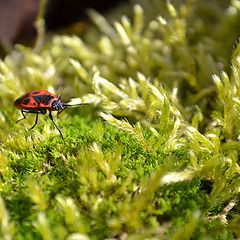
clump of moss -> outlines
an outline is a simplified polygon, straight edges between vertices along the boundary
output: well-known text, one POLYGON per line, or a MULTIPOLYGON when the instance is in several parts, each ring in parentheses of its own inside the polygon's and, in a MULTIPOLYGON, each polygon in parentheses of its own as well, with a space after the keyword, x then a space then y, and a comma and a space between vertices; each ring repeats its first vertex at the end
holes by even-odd
POLYGON ((121 9, 107 19, 92 10, 90 15, 95 25, 83 37, 54 35, 45 42, 41 14, 38 18, 38 41, 34 49, 18 45, 0 63, 0 177, 0 226, 2 239, 166 239, 188 239, 192 238, 225 239, 239 238, 239 207, 238 200, 240 179, 239 174, 239 119, 240 99, 239 90, 240 68, 239 45, 235 43, 238 36, 239 2, 214 1, 210 4, 204 1, 165 2, 141 0, 133 8, 133 12, 119 19, 121 9), (12 105, 15 98, 29 90, 40 88, 62 94, 65 101, 75 97, 92 105, 66 111, 60 124, 65 137, 64 143, 50 124, 42 117, 34 131, 26 131, 34 118, 28 117, 25 123, 14 124, 19 115, 12 105), (223 42, 226 32, 229 37, 223 42), (230 49, 235 46, 233 54, 230 49))

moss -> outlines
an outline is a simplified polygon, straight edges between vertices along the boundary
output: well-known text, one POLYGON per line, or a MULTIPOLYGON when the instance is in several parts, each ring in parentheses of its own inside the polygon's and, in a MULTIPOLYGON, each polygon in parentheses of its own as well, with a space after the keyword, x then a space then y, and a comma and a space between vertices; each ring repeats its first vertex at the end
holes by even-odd
POLYGON ((83 37, 62 35, 45 36, 40 8, 37 26, 38 38, 34 49, 17 44, 0 64, 0 203, 0 217, 1 239, 175 239, 239 239, 239 205, 238 201, 240 180, 239 173, 239 108, 239 81, 240 77, 239 44, 235 42, 239 34, 237 26, 239 22, 239 5, 237 1, 187 1, 142 1, 128 9, 123 6, 105 18, 94 11, 89 12, 94 24, 83 37), (90 105, 66 110, 62 115, 62 121, 57 121, 65 137, 63 141, 47 116, 40 116, 38 125, 30 131, 34 118, 29 116, 25 121, 15 124, 20 115, 12 104, 15 98, 28 91, 42 88, 61 95, 64 101, 86 102, 90 105))

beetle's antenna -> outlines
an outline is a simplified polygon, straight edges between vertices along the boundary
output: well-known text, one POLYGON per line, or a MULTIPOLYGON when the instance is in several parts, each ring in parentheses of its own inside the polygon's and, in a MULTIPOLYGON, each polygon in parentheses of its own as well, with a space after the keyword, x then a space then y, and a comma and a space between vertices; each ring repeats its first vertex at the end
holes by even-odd
POLYGON ((62 111, 63 112, 66 108, 75 106, 84 105, 89 105, 89 103, 85 103, 73 104, 62 103, 63 108, 62 109, 58 111, 57 116, 59 118, 60 118, 59 115, 62 111))
POLYGON ((68 108, 66 107, 77 106, 84 105, 88 105, 91 103, 85 103, 71 104, 63 103, 63 107, 68 108))
POLYGON ((60 116, 59 118, 60 113, 64 111, 68 106, 64 106, 63 104, 63 108, 57 112, 57 117, 61 120, 60 116))

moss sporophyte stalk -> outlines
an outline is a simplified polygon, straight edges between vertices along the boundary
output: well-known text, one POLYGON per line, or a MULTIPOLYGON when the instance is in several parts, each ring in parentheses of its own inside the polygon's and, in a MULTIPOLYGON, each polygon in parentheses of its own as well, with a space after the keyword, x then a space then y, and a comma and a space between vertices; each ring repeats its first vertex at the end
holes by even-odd
POLYGON ((121 5, 104 16, 92 10, 88 12, 92 23, 83 36, 52 34, 45 33, 43 17, 44 1, 36 23, 38 36, 34 49, 17 43, 0 63, 0 239, 210 239, 239 239, 239 178, 240 92, 240 48, 238 43, 240 14, 239 1, 185 1, 139 0, 137 4, 129 7, 130 3, 121 5), (62 113, 62 121, 56 122, 64 137, 64 145, 56 128, 44 115, 37 119, 37 125, 29 132, 38 114, 51 110, 53 119, 57 110, 64 109, 64 104, 90 103, 88 107, 70 108, 62 113), (29 114, 24 123, 15 124, 23 115, 12 105, 16 98, 35 89, 44 89, 48 92, 32 93, 17 101, 18 107, 32 112, 34 103, 39 104, 34 110, 36 115, 29 114), (60 101, 56 93, 62 94, 60 101), (41 105, 46 101, 46 107, 41 105))

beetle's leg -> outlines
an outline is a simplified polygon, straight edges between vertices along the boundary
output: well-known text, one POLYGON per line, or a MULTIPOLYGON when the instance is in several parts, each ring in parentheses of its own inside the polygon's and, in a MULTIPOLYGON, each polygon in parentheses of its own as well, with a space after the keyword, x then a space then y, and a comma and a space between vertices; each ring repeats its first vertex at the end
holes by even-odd
POLYGON ((17 124, 18 122, 25 119, 26 117, 23 112, 23 110, 21 110, 21 112, 23 116, 24 117, 16 121, 17 124))
POLYGON ((62 113, 67 107, 66 105, 65 107, 58 111, 57 113, 57 117, 61 120, 60 116, 59 118, 60 113, 62 113))
POLYGON ((34 128, 38 122, 38 114, 45 114, 46 112, 46 110, 36 110, 22 109, 21 112, 23 116, 24 117, 20 119, 16 122, 18 122, 26 118, 26 115, 25 117, 24 112, 27 113, 31 113, 36 114, 35 124, 28 130, 30 130, 34 128))
POLYGON ((61 112, 63 112, 67 107, 68 106, 64 106, 64 108, 63 108, 57 112, 57 113, 58 120, 59 118, 61 122, 62 120, 60 116, 59 116, 61 112))
POLYGON ((60 128, 59 128, 53 119, 53 117, 51 113, 51 111, 49 111, 49 117, 52 121, 55 126, 58 130, 62 138, 63 139, 64 139, 63 135, 60 128))
POLYGON ((36 117, 34 125, 28 130, 31 130, 32 129, 37 125, 38 121, 38 114, 40 113, 36 113, 36 117))
POLYGON ((32 110, 26 109, 22 109, 22 112, 28 113, 39 114, 46 114, 47 110, 43 109, 39 110, 32 110))

